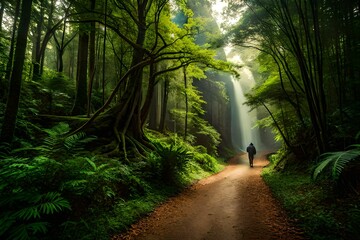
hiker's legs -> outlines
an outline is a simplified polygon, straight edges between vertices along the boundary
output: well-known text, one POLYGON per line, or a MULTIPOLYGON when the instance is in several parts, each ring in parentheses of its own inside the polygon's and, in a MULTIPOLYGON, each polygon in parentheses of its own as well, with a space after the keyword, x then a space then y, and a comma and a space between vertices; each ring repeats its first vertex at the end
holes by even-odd
POLYGON ((253 156, 249 154, 249 164, 251 168, 253 165, 253 156))

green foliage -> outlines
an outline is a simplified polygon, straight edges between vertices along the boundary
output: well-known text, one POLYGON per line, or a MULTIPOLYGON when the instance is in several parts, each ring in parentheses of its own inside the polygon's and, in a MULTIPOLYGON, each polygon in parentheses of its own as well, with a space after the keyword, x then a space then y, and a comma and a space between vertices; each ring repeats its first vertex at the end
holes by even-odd
POLYGON ((212 172, 214 173, 219 171, 220 169, 218 162, 218 160, 206 153, 195 153, 194 158, 195 161, 200 164, 201 168, 205 170, 206 171, 212 172))
POLYGON ((48 95, 46 112, 53 114, 63 115, 69 113, 72 106, 71 100, 75 91, 74 81, 68 77, 66 75, 47 68, 45 70, 42 76, 41 81, 44 91, 46 91, 48 95))
POLYGON ((41 133, 49 135, 46 137, 44 137, 42 145, 36 146, 31 145, 33 144, 28 144, 22 147, 13 150, 12 153, 18 155, 29 155, 30 153, 35 156, 40 153, 49 157, 57 158, 58 157, 62 158, 66 156, 72 157, 73 156, 82 154, 85 150, 86 145, 96 140, 96 136, 89 136, 82 132, 77 133, 66 137, 65 134, 69 132, 71 127, 66 123, 61 122, 49 129, 41 129, 41 133))
MULTIPOLYGON (((176 153, 176 148, 182 149, 182 151, 186 151, 192 154, 189 156, 190 162, 194 162, 200 166, 203 170, 212 172, 216 172, 220 170, 219 163, 217 159, 208 153, 207 145, 199 145, 195 146, 187 141, 185 142, 182 138, 175 134, 175 135, 166 136, 157 132, 151 131, 147 129, 147 135, 150 140, 157 146, 162 146, 159 148, 165 148, 170 146, 174 146, 173 149, 176 153)), ((148 161, 157 162, 155 163, 160 164, 158 158, 162 156, 156 152, 149 155, 148 161)), ((167 152, 168 150, 164 151, 167 152)), ((159 160, 162 161, 164 160, 159 160)))
POLYGON ((68 133, 70 130, 70 128, 68 124, 63 122, 61 122, 49 129, 45 129, 44 131, 51 137, 55 137, 68 133))
MULTIPOLYGON (((12 233, 32 237, 52 235, 53 232, 64 232, 57 238, 64 239, 103 239, 111 231, 117 231, 125 229, 128 225, 144 214, 152 210, 154 206, 182 187, 208 174, 206 171, 214 172, 220 170, 216 159, 207 154, 206 148, 202 146, 192 146, 176 135, 166 136, 154 132, 146 134, 155 142, 157 151, 149 153, 148 158, 138 160, 125 164, 117 159, 106 158, 101 156, 90 156, 81 148, 88 142, 84 143, 80 140, 87 137, 82 134, 60 141, 56 140, 70 129, 67 124, 62 123, 45 131, 49 136, 43 145, 37 148, 33 153, 34 157, 22 158, 9 158, 1 163, 7 167, 2 167, 1 177, 8 179, 5 185, 0 186, 2 205, 12 213, 1 214, 1 221, 6 222, 3 226, 4 236, 11 239, 12 233), (71 207, 72 211, 67 216, 61 215, 57 218, 55 226, 53 216, 71 207), (160 185, 162 190, 168 189, 164 192, 156 192, 160 185), (15 215, 19 218, 10 221, 15 215)), ((28 151, 23 150, 15 151, 12 154, 23 155, 28 151)))
POLYGON ((95 136, 88 136, 83 132, 79 132, 79 133, 72 135, 64 139, 64 147, 69 151, 78 152, 84 150, 84 146, 89 143, 97 139, 95 136))
POLYGON ((47 172, 58 169, 57 163, 45 157, 39 157, 33 159, 7 158, 0 161, 0 208, 2 211, 0 214, 0 237, 6 239, 32 239, 36 236, 40 236, 46 232, 49 226, 47 218, 51 215, 65 211, 70 209, 70 205, 68 201, 62 197, 60 193, 49 189, 44 188, 45 182, 52 173, 47 172))
POLYGON ((206 147, 208 152, 213 155, 217 156, 218 154, 217 148, 220 143, 221 139, 220 133, 211 125, 206 121, 199 117, 197 117, 193 119, 194 124, 194 128, 198 130, 194 133, 196 133, 197 139, 197 143, 206 147))
POLYGON ((357 205, 353 206, 348 211, 348 222, 349 228, 348 228, 350 233, 353 237, 355 239, 359 239, 360 237, 360 228, 359 224, 360 220, 360 211, 359 206, 355 206, 357 205))
POLYGON ((70 155, 78 154, 84 150, 84 146, 93 141, 97 138, 93 136, 87 136, 84 132, 80 132, 66 137, 61 137, 66 133, 70 130, 70 129, 67 123, 60 123, 51 129, 48 129, 47 132, 50 136, 44 140, 44 148, 48 150, 49 153, 53 154, 72 154, 70 155))
POLYGON ((112 159, 102 159, 98 157, 94 157, 90 158, 86 157, 77 157, 64 162, 65 170, 68 175, 68 180, 65 179, 62 187, 66 191, 70 192, 76 196, 80 196, 87 201, 90 206, 94 207, 100 204, 103 206, 110 206, 116 199, 129 196, 130 195, 135 195, 144 192, 147 186, 142 180, 137 177, 129 166, 121 164, 119 161, 112 159))
POLYGON ((96 201, 101 202, 103 196, 110 198, 115 197, 114 189, 110 188, 113 182, 118 182, 117 173, 118 168, 114 167, 107 163, 103 163, 98 165, 96 163, 97 158, 95 157, 90 158, 84 157, 78 157, 65 162, 67 173, 71 176, 71 180, 65 182, 63 186, 65 190, 69 191, 77 195, 81 195, 85 197, 91 196, 95 202, 96 201))
POLYGON ((174 193, 174 189, 163 186, 161 190, 152 189, 152 193, 149 193, 148 195, 127 201, 121 201, 116 204, 114 208, 114 214, 108 218, 108 223, 111 229, 118 231, 123 231, 127 229, 133 223, 138 220, 147 213, 151 212, 159 203, 164 201, 170 195, 174 193))
POLYGON ((359 174, 360 164, 360 144, 355 144, 350 146, 349 150, 343 151, 325 153, 320 156, 320 162, 316 166, 313 172, 313 179, 319 179, 321 176, 327 179, 331 179, 336 185, 338 194, 343 194, 354 193, 359 194, 360 180, 359 174))
POLYGON ((314 170, 313 177, 315 179, 321 174, 325 172, 326 169, 330 169, 330 175, 334 180, 338 180, 343 172, 347 167, 354 167, 354 164, 355 165, 359 166, 360 162, 359 163, 360 155, 360 144, 357 144, 350 146, 352 148, 346 151, 332 152, 331 152, 321 155, 322 160, 321 161, 314 170))
POLYGON ((335 239, 354 239, 345 237, 348 233, 342 228, 346 226, 345 220, 339 217, 342 212, 346 211, 341 204, 328 190, 324 185, 326 186, 326 182, 319 185, 314 183, 308 174, 301 174, 294 172, 284 174, 269 170, 263 172, 263 178, 270 187, 275 196, 284 207, 291 218, 296 219, 298 224, 300 225, 309 239, 335 239))
POLYGON ((178 180, 178 174, 186 169, 188 163, 193 156, 193 154, 187 150, 184 146, 175 144, 166 145, 164 144, 156 144, 157 152, 160 156, 162 161, 161 164, 161 168, 162 176, 165 181, 169 181, 171 183, 176 183, 178 180))
POLYGON ((69 94, 73 92, 75 88, 74 83, 71 79, 62 73, 57 72, 48 68, 43 69, 45 70, 42 76, 42 81, 45 86, 51 91, 59 93, 69 94))

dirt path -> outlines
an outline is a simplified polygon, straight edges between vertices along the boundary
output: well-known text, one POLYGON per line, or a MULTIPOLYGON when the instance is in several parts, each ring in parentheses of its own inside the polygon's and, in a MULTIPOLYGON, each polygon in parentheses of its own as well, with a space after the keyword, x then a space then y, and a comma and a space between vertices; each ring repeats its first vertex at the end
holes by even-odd
POLYGON ((114 239, 157 240, 231 240, 242 239, 246 240, 259 239, 263 240, 272 239, 303 239, 300 235, 300 231, 289 221, 277 202, 273 198, 269 189, 260 177, 261 170, 268 163, 264 155, 259 154, 255 159, 253 168, 249 168, 245 155, 239 155, 230 160, 230 165, 218 174, 202 180, 178 196, 172 198, 153 212, 150 216, 143 219, 132 227, 126 234, 112 238, 114 239))

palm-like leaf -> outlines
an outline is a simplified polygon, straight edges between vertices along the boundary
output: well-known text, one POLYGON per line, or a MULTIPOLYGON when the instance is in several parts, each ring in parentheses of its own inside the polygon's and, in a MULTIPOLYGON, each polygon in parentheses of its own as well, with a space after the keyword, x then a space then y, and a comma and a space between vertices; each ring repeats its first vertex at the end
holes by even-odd
POLYGON ((38 232, 42 233, 46 233, 48 225, 48 223, 44 222, 35 222, 27 224, 22 224, 16 227, 12 232, 8 239, 12 239, 23 240, 34 239, 29 236, 32 236, 38 232))
POLYGON ((338 180, 343 170, 351 164, 360 164, 360 144, 356 144, 354 145, 350 145, 351 149, 350 149, 346 151, 332 152, 326 153, 322 155, 321 156, 323 160, 318 164, 313 173, 313 178, 316 179, 320 174, 324 173, 324 170, 329 169, 331 170, 331 176, 334 180, 338 180))

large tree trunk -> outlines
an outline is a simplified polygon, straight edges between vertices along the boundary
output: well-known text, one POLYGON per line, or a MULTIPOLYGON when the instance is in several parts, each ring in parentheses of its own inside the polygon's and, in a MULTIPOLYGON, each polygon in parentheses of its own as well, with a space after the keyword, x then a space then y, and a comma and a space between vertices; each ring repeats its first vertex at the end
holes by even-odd
MULTIPOLYGON (((50 3, 48 16, 47 28, 48 30, 52 28, 53 22, 53 17, 55 6, 55 0, 51 0, 50 3)), ((44 64, 45 56, 45 52, 41 54, 40 68, 40 72, 41 76, 43 74, 44 64)), ((65 23, 65 18, 64 21, 65 23)), ((46 40, 45 38, 44 40, 46 40)))
POLYGON ((12 71, 9 89, 9 93, 5 111, 1 134, 1 142, 7 143, 11 144, 13 137, 16 123, 16 119, 18 110, 20 94, 22 78, 22 73, 24 64, 26 47, 27 43, 27 37, 29 28, 31 12, 32 0, 25 0, 27 1, 22 1, 20 21, 17 36, 15 56, 12 71))
MULTIPOLYGON (((88 98, 87 111, 88 117, 91 113, 91 104, 92 90, 95 73, 95 35, 96 31, 95 26, 95 22, 93 22, 92 21, 90 30, 89 49, 89 74, 88 79, 89 77, 88 94, 88 98)), ((95 0, 91 0, 91 11, 94 11, 95 9, 95 5, 96 1, 95 0)))
POLYGON ((156 66, 153 62, 150 66, 150 75, 148 85, 147 93, 145 99, 144 104, 141 111, 141 118, 142 126, 140 127, 143 127, 147 119, 149 114, 152 101, 155 91, 155 81, 156 79, 155 74, 156 70, 156 66))
POLYGON ((41 54, 41 38, 43 25, 44 13, 44 0, 41 0, 40 3, 40 7, 39 18, 37 22, 37 25, 35 34, 34 38, 33 57, 33 80, 38 80, 41 76, 40 70, 41 54))
POLYGON ((5 5, 4 0, 1 0, 0 3, 1 4, 0 9, 0 31, 2 31, 3 13, 4 15, 5 5))
POLYGON ((87 32, 87 27, 85 23, 80 23, 79 41, 78 50, 77 72, 76 81, 76 93, 74 105, 72 111, 72 115, 86 114, 87 107, 87 77, 88 55, 88 48, 89 36, 87 32))
POLYGON ((107 0, 105 0, 105 5, 104 12, 105 10, 104 20, 105 24, 104 29, 103 49, 102 62, 102 95, 103 105, 105 102, 105 75, 106 57, 106 47, 107 29, 107 10, 108 4, 107 0))
MULTIPOLYGON (((118 125, 116 126, 122 134, 125 134, 129 129, 131 135, 136 139, 141 140, 143 137, 142 121, 141 112, 141 108, 143 73, 143 67, 138 70, 132 73, 129 78, 128 87, 123 97, 123 98, 128 104, 125 105, 125 109, 121 112, 127 114, 125 115, 122 114, 117 117, 119 118, 127 117, 124 125, 118 125), (129 128, 131 122, 131 128, 129 128)), ((143 46, 145 41, 146 33, 146 10, 147 2, 146 0, 141 3, 138 3, 138 18, 139 22, 137 27, 138 29, 136 43, 139 46, 143 46)), ((145 53, 144 49, 140 48, 134 48, 131 66, 132 67, 136 65, 144 60, 145 53)))
POLYGON ((10 80, 11 72, 13 64, 15 47, 16 39, 17 25, 20 12, 20 0, 17 0, 16 5, 15 13, 14 18, 13 28, 12 32, 10 49, 9 56, 6 68, 6 73, 5 78, 6 80, 10 80))

